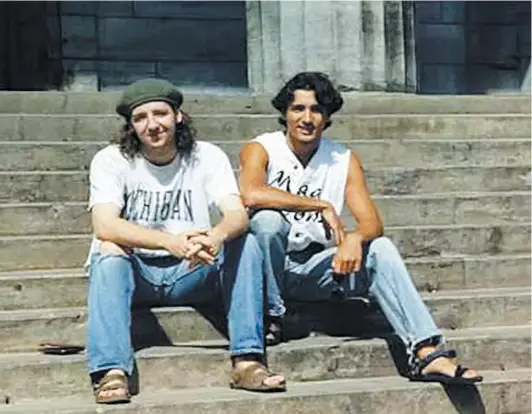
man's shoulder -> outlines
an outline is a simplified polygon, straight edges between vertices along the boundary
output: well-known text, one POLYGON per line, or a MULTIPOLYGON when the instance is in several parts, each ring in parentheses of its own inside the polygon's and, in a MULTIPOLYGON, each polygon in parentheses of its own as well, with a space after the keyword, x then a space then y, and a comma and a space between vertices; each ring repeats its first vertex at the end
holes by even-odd
POLYGON ((226 153, 217 145, 211 142, 205 141, 196 141, 196 146, 195 151, 198 156, 200 156, 200 159, 212 157, 226 156, 226 153))
POLYGON ((120 150, 118 145, 114 144, 110 144, 105 147, 101 149, 94 155, 94 159, 110 159, 118 161, 121 160, 127 161, 126 157, 122 154, 120 150))
POLYGON ((323 138, 322 136, 322 142, 327 150, 328 153, 340 155, 345 155, 350 153, 350 149, 344 144, 343 143, 332 140, 324 136, 323 138))
POLYGON ((278 130, 276 131, 263 133, 251 139, 251 142, 268 143, 272 143, 277 142, 283 139, 284 135, 282 131, 278 130))
POLYGON ((103 148, 98 151, 94 156, 92 160, 92 164, 102 163, 115 166, 118 168, 121 166, 127 166, 129 163, 128 159, 122 154, 118 146, 119 145, 111 144, 103 148))

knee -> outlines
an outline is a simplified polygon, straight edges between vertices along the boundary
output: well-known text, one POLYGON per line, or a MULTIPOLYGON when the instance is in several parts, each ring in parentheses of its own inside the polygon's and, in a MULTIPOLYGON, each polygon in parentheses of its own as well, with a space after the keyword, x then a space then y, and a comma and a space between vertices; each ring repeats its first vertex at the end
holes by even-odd
POLYGON ((387 237, 380 237, 373 240, 370 245, 369 251, 374 253, 378 255, 398 254, 397 248, 392 241, 387 237))
POLYGON ((291 226, 282 213, 272 210, 260 210, 254 214, 250 221, 250 228, 252 233, 256 235, 267 236, 271 236, 278 235, 287 236, 291 226))
POLYGON ((98 251, 101 255, 106 256, 127 256, 129 252, 130 253, 129 249, 126 249, 112 242, 105 241, 100 243, 98 251))

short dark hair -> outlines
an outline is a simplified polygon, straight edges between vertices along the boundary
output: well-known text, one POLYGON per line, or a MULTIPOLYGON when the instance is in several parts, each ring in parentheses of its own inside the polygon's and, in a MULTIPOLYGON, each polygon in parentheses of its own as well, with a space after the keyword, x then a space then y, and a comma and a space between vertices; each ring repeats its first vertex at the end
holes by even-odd
MULTIPOLYGON (((174 137, 178 153, 186 156, 190 155, 196 144, 195 135, 196 137, 196 131, 194 127, 193 122, 189 115, 183 111, 181 111, 183 118, 181 122, 176 124, 174 137)), ((130 118, 126 118, 126 122, 122 127, 117 135, 113 137, 110 142, 118 145, 121 153, 128 158, 133 158, 140 152, 141 142, 134 130, 130 118)), ((178 111, 174 107, 174 111, 178 111)))
MULTIPOLYGON (((325 110, 327 117, 329 117, 336 112, 342 107, 344 101, 340 93, 335 87, 327 75, 321 72, 301 72, 296 75, 285 84, 271 102, 276 109, 284 115, 279 120, 280 124, 286 127, 286 121, 284 117, 289 106, 294 101, 294 92, 297 90, 310 90, 314 91, 318 102, 325 110)), ((330 120, 326 126, 327 128, 330 124, 330 120)))

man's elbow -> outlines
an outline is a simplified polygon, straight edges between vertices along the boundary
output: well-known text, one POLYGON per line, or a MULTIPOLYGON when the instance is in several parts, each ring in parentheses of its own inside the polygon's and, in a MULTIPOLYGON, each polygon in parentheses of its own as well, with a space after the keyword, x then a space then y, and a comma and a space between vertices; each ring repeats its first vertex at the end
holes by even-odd
POLYGON ((242 192, 241 196, 242 202, 246 208, 253 210, 261 207, 261 199, 260 190, 249 190, 251 191, 246 191, 242 192))
POLYGON ((114 236, 113 227, 111 223, 93 220, 93 231, 94 235, 97 239, 101 241, 105 241, 114 242, 114 236))

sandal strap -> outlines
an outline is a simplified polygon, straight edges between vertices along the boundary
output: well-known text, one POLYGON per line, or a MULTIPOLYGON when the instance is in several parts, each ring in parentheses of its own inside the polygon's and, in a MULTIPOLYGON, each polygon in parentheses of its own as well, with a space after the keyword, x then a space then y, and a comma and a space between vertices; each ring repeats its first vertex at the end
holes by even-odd
POLYGON ((470 369, 461 365, 458 365, 456 368, 454 376, 458 378, 464 376, 462 375, 470 369))
POLYGON ((125 374, 112 373, 114 374, 107 374, 103 376, 97 384, 94 384, 94 389, 95 393, 99 393, 101 391, 109 391, 118 389, 123 388, 128 392, 128 380, 125 374))
POLYGON ((433 352, 421 359, 417 358, 412 367, 412 374, 420 375, 424 368, 436 359, 441 357, 448 358, 456 358, 457 355, 455 350, 451 349, 452 350, 437 350, 433 352))
POLYGON ((233 374, 233 379, 238 382, 245 378, 253 387, 258 387, 264 384, 264 380, 275 375, 268 370, 264 365, 260 363, 255 361, 242 370, 236 370, 233 374))

